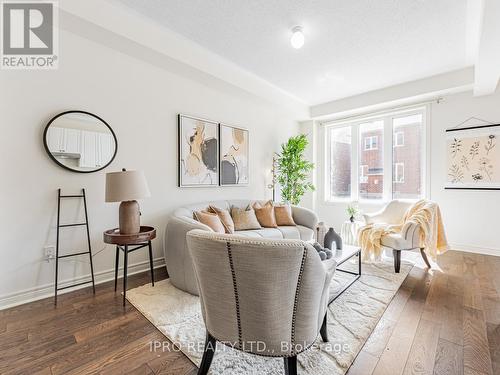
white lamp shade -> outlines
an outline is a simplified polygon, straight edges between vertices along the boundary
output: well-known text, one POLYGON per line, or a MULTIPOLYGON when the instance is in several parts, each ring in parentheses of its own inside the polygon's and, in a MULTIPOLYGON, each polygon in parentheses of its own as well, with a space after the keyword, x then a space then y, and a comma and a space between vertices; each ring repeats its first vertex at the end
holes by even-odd
POLYGON ((151 195, 148 186, 146 179, 142 171, 130 170, 125 171, 106 173, 106 185, 105 202, 118 202, 134 200, 148 197, 151 195))

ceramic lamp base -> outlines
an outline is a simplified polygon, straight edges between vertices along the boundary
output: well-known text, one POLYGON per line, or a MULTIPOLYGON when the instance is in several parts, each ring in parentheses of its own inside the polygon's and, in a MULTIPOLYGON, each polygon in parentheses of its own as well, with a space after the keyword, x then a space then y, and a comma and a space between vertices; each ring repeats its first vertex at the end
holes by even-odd
POLYGON ((121 234, 135 234, 140 232, 140 211, 138 202, 134 200, 130 201, 124 201, 120 203, 119 210, 119 229, 121 234))

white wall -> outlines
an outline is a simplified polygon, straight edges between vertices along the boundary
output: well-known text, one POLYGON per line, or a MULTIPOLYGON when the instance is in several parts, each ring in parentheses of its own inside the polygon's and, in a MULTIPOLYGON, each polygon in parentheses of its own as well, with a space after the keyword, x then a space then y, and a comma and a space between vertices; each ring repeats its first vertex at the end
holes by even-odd
MULTIPOLYGON (((446 175, 445 140, 445 129, 456 126, 472 116, 500 124, 500 92, 489 96, 473 97, 471 92, 446 97, 442 103, 432 105, 431 122, 431 198, 440 204, 443 212, 449 243, 456 249, 475 252, 482 252, 500 256, 500 244, 498 239, 500 204, 500 191, 448 190, 444 189, 446 175)), ((471 125, 484 123, 471 121, 467 124, 471 125)))
MULTIPOLYGON (((445 190, 446 169, 445 148, 445 129, 455 126, 473 116, 491 121, 500 124, 500 93, 493 95, 481 97, 473 97, 471 91, 447 96, 439 103, 430 104, 430 169, 429 173, 430 187, 429 198, 440 204, 449 241, 453 249, 460 250, 500 255, 500 246, 497 235, 498 231, 498 214, 500 210, 500 191, 445 190)), ((315 208, 322 220, 339 230, 343 221, 347 219, 346 207, 348 203, 325 203, 323 187, 324 157, 322 129, 317 125, 317 141, 315 145, 317 152, 318 177, 317 181, 318 191, 315 202, 315 208)), ((382 204, 368 203, 360 206, 363 212, 372 212, 381 208, 382 204)))
MULTIPOLYGON (((0 307, 52 293, 54 264, 43 261, 42 246, 55 244, 56 191, 60 186, 66 192, 75 192, 83 186, 87 189, 91 232, 96 274, 100 280, 110 277, 114 262, 114 247, 103 245, 102 230, 117 226, 118 204, 104 203, 104 181, 106 172, 119 170, 123 167, 144 170, 153 197, 142 201, 142 223, 155 226, 158 231, 158 239, 154 241, 154 255, 159 265, 163 261, 162 238, 169 213, 175 208, 187 203, 216 199, 271 197, 267 188, 272 154, 287 137, 297 132, 298 126, 288 111, 237 88, 214 78, 204 80, 205 74, 196 74, 191 80, 186 74, 178 75, 179 65, 168 60, 153 65, 68 32, 61 29, 59 70, 53 71, 0 71, 1 164, 0 225, 2 237, 0 271, 0 307), (209 188, 199 189, 177 188, 177 117, 179 112, 246 127, 250 130, 250 183, 249 187, 209 188), (103 171, 90 174, 77 174, 64 170, 51 161, 43 149, 42 132, 47 121, 57 113, 68 109, 81 109, 95 113, 107 121, 116 133, 118 140, 118 154, 112 165, 103 171)), ((66 261, 61 264, 60 280, 74 280, 89 273, 87 259, 78 262, 66 261)), ((84 229, 65 229, 69 233, 63 240, 62 250, 69 251, 68 243, 74 246, 74 250, 85 250, 84 229)), ((132 270, 145 269, 145 252, 139 251, 131 255, 130 264, 140 264, 132 270)), ((65 220, 75 220, 82 208, 69 205, 65 220)))

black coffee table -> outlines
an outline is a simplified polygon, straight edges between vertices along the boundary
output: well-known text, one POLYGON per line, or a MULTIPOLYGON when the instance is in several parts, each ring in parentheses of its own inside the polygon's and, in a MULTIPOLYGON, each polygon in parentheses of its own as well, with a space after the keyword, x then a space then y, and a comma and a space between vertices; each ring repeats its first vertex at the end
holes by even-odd
POLYGON ((361 277, 362 270, 361 263, 361 248, 357 246, 348 245, 344 245, 343 249, 335 251, 334 254, 333 259, 335 259, 337 263, 337 267, 335 272, 341 272, 353 275, 352 279, 348 283, 343 286, 341 290, 329 296, 329 300, 328 304, 330 304, 334 301, 357 280, 361 277), (356 272, 340 268, 341 265, 347 261, 356 256, 358 257, 358 271, 356 272))

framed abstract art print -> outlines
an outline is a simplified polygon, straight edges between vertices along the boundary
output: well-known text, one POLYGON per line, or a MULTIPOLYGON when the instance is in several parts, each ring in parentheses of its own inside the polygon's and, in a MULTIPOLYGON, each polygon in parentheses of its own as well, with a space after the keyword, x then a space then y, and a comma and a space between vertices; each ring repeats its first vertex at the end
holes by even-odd
POLYGON ((240 186, 249 184, 249 132, 247 129, 226 125, 221 123, 219 126, 220 150, 220 186, 240 186))
POLYGON ((218 123, 212 121, 179 114, 178 117, 178 187, 214 187, 219 185, 219 142, 218 123))

